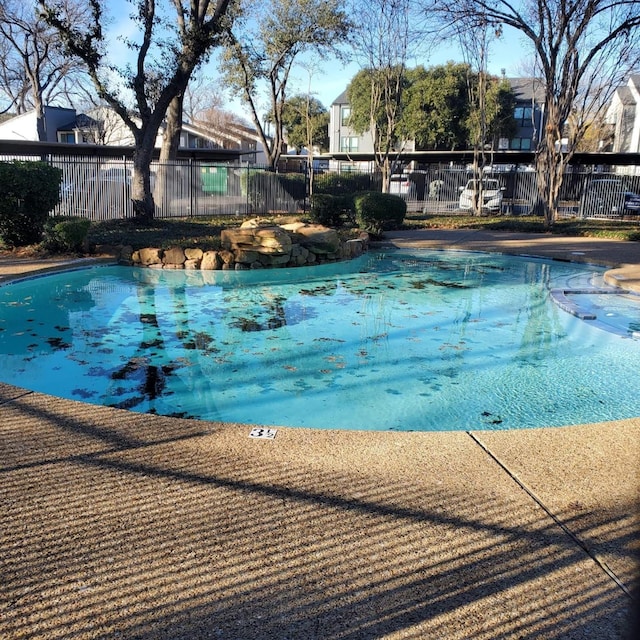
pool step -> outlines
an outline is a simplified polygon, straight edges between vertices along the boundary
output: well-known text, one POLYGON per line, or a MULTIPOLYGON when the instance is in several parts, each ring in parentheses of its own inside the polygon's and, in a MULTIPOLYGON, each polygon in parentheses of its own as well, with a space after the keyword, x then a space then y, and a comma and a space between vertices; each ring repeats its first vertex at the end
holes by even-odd
POLYGON ((596 320, 598 316, 591 311, 586 311, 580 307, 577 303, 569 299, 567 295, 578 295, 583 294, 600 295, 613 294, 620 295, 629 294, 631 291, 617 288, 610 288, 606 289, 598 288, 572 289, 557 289, 551 289, 550 294, 552 300, 563 310, 583 320, 596 320))

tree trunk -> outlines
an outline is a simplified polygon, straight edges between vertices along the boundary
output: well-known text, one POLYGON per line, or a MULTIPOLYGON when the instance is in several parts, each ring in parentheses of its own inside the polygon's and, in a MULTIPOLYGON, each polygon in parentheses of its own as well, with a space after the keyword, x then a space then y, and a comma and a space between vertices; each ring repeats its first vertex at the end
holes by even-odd
POLYGON ((183 121, 183 114, 184 92, 181 92, 173 98, 169 105, 166 117, 166 125, 160 155, 160 163, 176 160, 180 141, 180 137, 183 121))
POLYGON ((35 104, 36 126, 38 138, 39 142, 43 142, 47 141, 46 125, 44 107, 41 97, 37 92, 34 92, 35 104))
POLYGON ((149 149, 137 144, 133 159, 133 172, 131 188, 131 196, 135 218, 144 224, 149 223, 153 220, 155 212, 155 204, 151 189, 150 171, 150 167, 152 156, 152 147, 149 149))
POLYGON ((180 135, 182 130, 184 93, 183 91, 173 98, 167 111, 166 122, 162 143, 154 188, 154 197, 156 208, 161 211, 169 208, 173 186, 172 178, 175 174, 172 170, 171 164, 176 160, 180 142, 180 135))
POLYGON ((484 190, 483 178, 484 174, 485 159, 483 149, 482 151, 477 144, 474 146, 473 165, 473 170, 472 175, 474 188, 473 192, 472 207, 472 214, 475 216, 480 216, 483 214, 484 190))
MULTIPOLYGON (((544 226, 548 229, 552 228, 557 217, 560 189, 563 181, 565 168, 572 155, 572 149, 563 150, 561 146, 561 139, 562 131, 550 124, 545 129, 541 145, 537 151, 536 158, 537 199, 534 205, 534 214, 544 216, 544 226)), ((547 121, 551 123, 560 121, 556 115, 558 106, 548 101, 545 106, 547 113, 547 121)))

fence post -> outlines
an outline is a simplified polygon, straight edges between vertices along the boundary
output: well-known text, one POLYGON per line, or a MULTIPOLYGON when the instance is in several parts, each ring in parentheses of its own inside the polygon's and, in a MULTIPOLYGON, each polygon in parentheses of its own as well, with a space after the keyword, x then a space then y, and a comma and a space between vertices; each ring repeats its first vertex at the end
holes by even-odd
POLYGON ((245 215, 250 215, 250 184, 249 165, 248 160, 245 164, 246 168, 246 202, 245 215))
MULTIPOLYGON (((307 212, 307 193, 311 193, 312 187, 311 183, 311 179, 313 172, 309 164, 309 160, 305 160, 305 185, 303 203, 303 212, 307 212)), ((311 162, 313 162, 313 156, 311 156, 311 162)))
POLYGON ((193 159, 194 158, 190 157, 188 166, 189 170, 188 172, 189 178, 188 183, 190 187, 189 190, 189 216, 192 217, 194 216, 194 205, 195 187, 193 171, 193 159))
MULTIPOLYGON (((123 208, 127 207, 128 209, 131 198, 127 198, 127 194, 131 195, 132 182, 131 184, 128 179, 127 159, 125 154, 122 156, 123 168, 123 179, 122 183, 123 195, 122 200, 123 204, 123 208)), ((123 216, 124 218, 124 212, 122 212, 123 216)))

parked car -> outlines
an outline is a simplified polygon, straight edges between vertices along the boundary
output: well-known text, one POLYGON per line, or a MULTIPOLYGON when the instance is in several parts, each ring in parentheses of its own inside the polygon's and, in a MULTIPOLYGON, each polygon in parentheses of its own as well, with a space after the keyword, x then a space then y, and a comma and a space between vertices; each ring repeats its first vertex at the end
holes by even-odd
MULTIPOLYGON (((504 188, 501 187, 498 180, 486 178, 482 180, 482 209, 490 211, 500 211, 502 206, 503 194, 504 188)), ((479 190, 480 186, 479 181, 471 178, 464 187, 460 187, 459 208, 463 210, 472 210, 475 195, 479 190)))
POLYGON ((601 215, 606 216, 612 214, 621 216, 627 214, 640 215, 640 194, 630 191, 622 179, 614 178, 593 179, 587 187, 583 196, 581 210, 582 215, 587 217, 601 215))
POLYGON ((103 165, 100 169, 98 176, 98 180, 102 182, 107 182, 116 183, 129 186, 131 185, 131 170, 127 168, 119 166, 115 166, 103 165))
POLYGON ((389 193, 401 196, 407 198, 415 197, 415 186, 408 173, 403 173, 401 174, 392 174, 390 177, 389 193))

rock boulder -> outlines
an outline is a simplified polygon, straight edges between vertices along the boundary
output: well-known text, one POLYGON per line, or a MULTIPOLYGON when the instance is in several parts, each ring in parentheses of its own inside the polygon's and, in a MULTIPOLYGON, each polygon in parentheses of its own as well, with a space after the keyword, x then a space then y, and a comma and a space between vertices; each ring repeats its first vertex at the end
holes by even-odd
POLYGON ((338 254, 341 246, 341 242, 336 230, 321 225, 296 222, 297 223, 286 224, 281 227, 291 234, 292 241, 318 255, 338 254))

